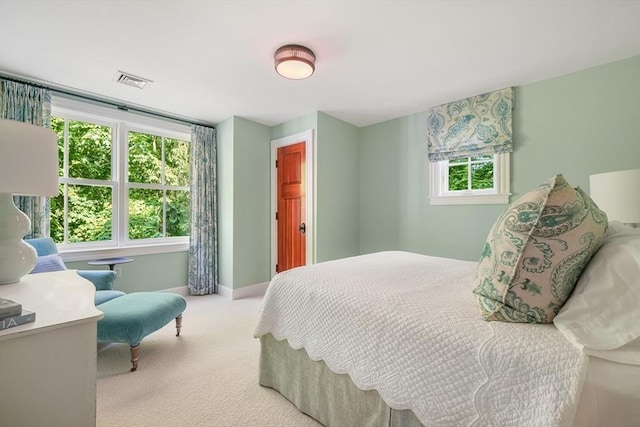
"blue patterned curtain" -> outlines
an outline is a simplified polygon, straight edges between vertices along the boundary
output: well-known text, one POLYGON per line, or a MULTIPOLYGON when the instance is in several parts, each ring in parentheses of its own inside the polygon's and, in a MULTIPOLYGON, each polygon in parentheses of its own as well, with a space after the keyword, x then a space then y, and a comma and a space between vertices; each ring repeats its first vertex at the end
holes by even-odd
POLYGON ((428 147, 428 157, 430 161, 452 160, 458 158, 513 152, 512 137, 512 123, 513 91, 511 87, 500 90, 472 97, 430 109, 427 113, 428 147))
POLYGON ((217 183, 216 172, 217 152, 216 129, 194 125, 191 129, 191 180, 190 189, 191 211, 189 261, 188 286, 192 295, 201 295, 217 293, 218 279, 218 247, 217 224, 217 183))
MULTIPOLYGON (((50 128, 51 118, 51 90, 39 88, 26 84, 0 79, 0 118, 14 120, 50 128)), ((48 198, 36 196, 14 196, 14 204, 31 219, 31 228, 25 238, 50 237, 50 207, 48 198)))

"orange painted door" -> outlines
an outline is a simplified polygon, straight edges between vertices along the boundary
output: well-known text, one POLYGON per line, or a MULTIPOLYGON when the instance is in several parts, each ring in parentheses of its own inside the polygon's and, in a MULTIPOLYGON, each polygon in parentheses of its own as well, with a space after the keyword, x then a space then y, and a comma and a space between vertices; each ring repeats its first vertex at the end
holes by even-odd
POLYGON ((278 235, 277 240, 278 250, 276 271, 280 272, 306 264, 306 222, 305 177, 306 173, 305 164, 305 142, 278 148, 277 153, 277 224, 278 235))

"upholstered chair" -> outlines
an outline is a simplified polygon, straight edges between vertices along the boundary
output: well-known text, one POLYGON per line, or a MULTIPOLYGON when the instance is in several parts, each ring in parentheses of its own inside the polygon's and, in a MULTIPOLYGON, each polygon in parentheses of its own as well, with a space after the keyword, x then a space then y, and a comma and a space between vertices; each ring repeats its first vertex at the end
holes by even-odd
MULTIPOLYGON (((25 239, 25 242, 31 245, 36 249, 38 256, 35 268, 31 273, 32 274, 64 270, 66 267, 57 249, 57 247, 52 238, 43 238, 25 239)), ((113 289, 113 285, 116 275, 114 271, 106 270, 78 270, 77 273, 82 277, 90 281, 96 287, 95 302, 96 306, 108 301, 119 297, 126 294, 124 292, 113 289)))

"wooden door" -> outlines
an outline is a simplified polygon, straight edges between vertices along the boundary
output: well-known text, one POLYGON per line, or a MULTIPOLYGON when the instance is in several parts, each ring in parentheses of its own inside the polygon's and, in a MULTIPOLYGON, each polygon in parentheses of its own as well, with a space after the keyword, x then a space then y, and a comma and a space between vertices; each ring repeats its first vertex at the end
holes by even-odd
POLYGON ((277 258, 276 273, 306 264, 306 226, 305 171, 305 142, 301 142, 283 147, 277 149, 277 211, 276 215, 277 223, 277 258))

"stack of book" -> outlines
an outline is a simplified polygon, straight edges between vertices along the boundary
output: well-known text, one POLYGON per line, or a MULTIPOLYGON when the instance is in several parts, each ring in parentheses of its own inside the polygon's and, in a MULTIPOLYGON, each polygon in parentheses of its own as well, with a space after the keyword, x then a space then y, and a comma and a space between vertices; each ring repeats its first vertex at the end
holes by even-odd
POLYGON ((16 326, 35 321, 35 314, 34 312, 23 309, 21 304, 4 298, 0 298, 0 330, 7 329, 16 326))

